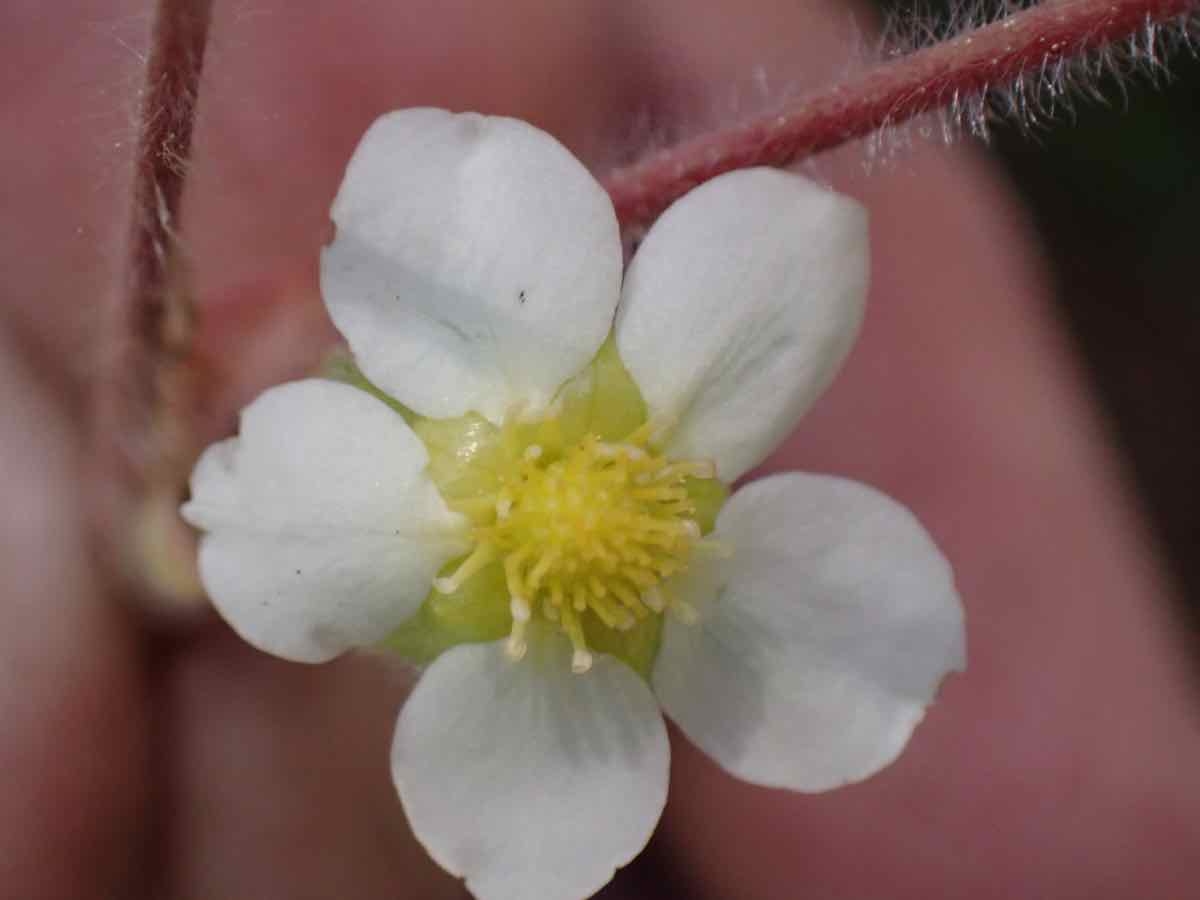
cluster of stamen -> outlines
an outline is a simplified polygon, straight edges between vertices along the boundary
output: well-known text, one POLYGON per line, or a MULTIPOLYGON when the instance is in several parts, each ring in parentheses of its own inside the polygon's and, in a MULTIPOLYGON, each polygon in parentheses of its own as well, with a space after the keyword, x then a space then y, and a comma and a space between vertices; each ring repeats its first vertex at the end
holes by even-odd
POLYGON ((475 528, 476 547, 452 574, 434 583, 441 592, 451 593, 484 567, 498 561, 503 567, 513 623, 506 650, 516 660, 526 653, 528 627, 536 616, 559 627, 573 644, 572 670, 582 673, 591 667, 592 657, 585 634, 585 622, 589 616, 604 627, 623 632, 633 628, 641 619, 669 610, 684 619, 694 618, 695 611, 663 585, 665 581, 685 568, 694 551, 704 543, 686 485, 687 479, 716 477, 710 462, 669 460, 651 451, 647 426, 620 443, 604 442, 591 435, 567 450, 549 454, 540 443, 526 445, 493 499, 494 517, 475 528))

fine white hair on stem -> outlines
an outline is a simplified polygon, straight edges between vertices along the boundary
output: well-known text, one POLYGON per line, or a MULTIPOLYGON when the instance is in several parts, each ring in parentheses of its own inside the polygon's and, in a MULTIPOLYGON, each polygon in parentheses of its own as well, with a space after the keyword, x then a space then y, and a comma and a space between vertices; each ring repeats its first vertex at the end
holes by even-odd
MULTIPOLYGON (((883 29, 884 36, 857 60, 846 55, 866 41, 822 31, 822 44, 842 48, 844 65, 825 63, 818 84, 799 85, 772 76, 768 59, 744 59, 743 81, 752 71, 754 88, 742 91, 742 105, 723 103, 708 117, 672 109, 667 121, 678 136, 670 149, 631 155, 632 161, 607 172, 604 178, 624 227, 632 232, 643 227, 689 188, 738 167, 792 165, 857 140, 867 167, 895 158, 898 151, 925 140, 957 141, 965 135, 987 140, 998 121, 1032 134, 1053 120, 1071 116, 1079 100, 1122 97, 1130 79, 1144 75, 1158 82, 1168 77, 1167 60, 1175 51, 1193 52, 1200 32, 1200 0, 1050 0, 1027 6, 956 1, 934 17, 920 9, 894 13, 883 29)), ((793 74, 804 62, 794 57, 781 59, 780 71, 793 74)), ((725 74, 724 84, 739 76, 725 74)))
MULTIPOLYGON (((1200 7, 1164 23, 1147 17, 1142 27, 1124 39, 1081 50, 1050 45, 1037 66, 1015 66, 979 89, 968 91, 950 88, 937 110, 902 123, 887 122, 864 141, 865 164, 869 167, 911 147, 918 140, 936 139, 949 144, 968 136, 988 142, 996 125, 1010 125, 1029 137, 1057 122, 1074 120, 1079 102, 1111 105, 1116 100, 1127 104, 1129 82, 1142 79, 1159 88, 1171 81, 1169 61, 1181 53, 1196 56, 1200 50, 1200 7)), ((974 30, 1005 21, 1015 13, 1035 4, 1006 2, 995 4, 980 0, 955 0, 937 11, 922 2, 887 15, 875 55, 877 59, 899 58, 940 43, 968 37, 974 30)))

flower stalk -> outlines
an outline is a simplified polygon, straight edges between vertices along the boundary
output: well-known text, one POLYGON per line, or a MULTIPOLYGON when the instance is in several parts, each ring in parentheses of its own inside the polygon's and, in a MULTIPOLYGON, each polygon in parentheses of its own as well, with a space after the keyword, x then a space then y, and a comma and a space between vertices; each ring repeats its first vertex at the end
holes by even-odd
POLYGON ((624 228, 650 224, 665 207, 692 188, 726 171, 755 166, 784 166, 928 112, 963 104, 967 99, 987 94, 991 88, 1009 86, 1023 92, 1025 75, 1040 75, 1082 55, 1124 42, 1132 42, 1135 58, 1140 40, 1147 56, 1153 58, 1158 29, 1175 25, 1186 33, 1199 6, 1195 0, 1052 0, 910 54, 868 68, 856 76, 776 110, 718 132, 699 136, 647 159, 612 172, 605 181, 624 228))
POLYGON ((112 563, 112 575, 135 596, 164 600, 171 609, 187 608, 201 597, 191 561, 194 555, 193 539, 174 515, 188 470, 196 454, 191 398, 197 377, 188 358, 192 344, 194 309, 186 258, 179 248, 176 229, 187 174, 201 71, 210 22, 211 0, 161 0, 156 5, 150 48, 146 61, 131 200, 132 214, 125 293, 108 315, 122 351, 106 376, 96 381, 91 423, 93 456, 101 476, 91 480, 98 492, 93 509, 100 541, 115 541, 97 556, 112 563))

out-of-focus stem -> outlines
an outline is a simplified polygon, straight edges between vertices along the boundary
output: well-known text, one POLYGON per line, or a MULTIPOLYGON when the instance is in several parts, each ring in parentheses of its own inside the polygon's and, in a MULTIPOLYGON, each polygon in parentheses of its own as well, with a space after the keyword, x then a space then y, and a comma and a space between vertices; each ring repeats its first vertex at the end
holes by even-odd
POLYGON ((1027 73, 1129 37, 1157 24, 1168 24, 1197 10, 1197 0, 1050 0, 1040 5, 903 57, 867 68, 860 74, 801 100, 787 108, 719 132, 701 136, 610 174, 605 181, 624 227, 648 224, 674 200, 693 187, 726 171, 753 166, 781 166, 949 104, 955 96, 969 96, 993 86, 1002 87, 1027 73))
POLYGON ((139 119, 139 139, 133 184, 133 217, 126 288, 109 323, 122 351, 112 368, 95 380, 92 458, 100 473, 95 480, 102 556, 129 587, 155 593, 189 592, 190 548, 178 548, 187 560, 181 584, 171 583, 176 567, 164 557, 176 555, 176 545, 190 540, 186 532, 172 533, 182 468, 191 462, 192 444, 187 433, 191 419, 186 408, 191 376, 184 360, 190 348, 192 309, 186 268, 174 235, 188 166, 199 82, 211 10, 211 0, 158 0, 139 119))

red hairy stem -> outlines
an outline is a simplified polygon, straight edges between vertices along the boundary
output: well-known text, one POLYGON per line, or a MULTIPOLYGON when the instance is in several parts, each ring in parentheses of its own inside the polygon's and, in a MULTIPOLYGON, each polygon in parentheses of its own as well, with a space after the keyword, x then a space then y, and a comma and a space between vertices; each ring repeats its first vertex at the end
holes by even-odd
POLYGON ((647 225, 672 202, 693 187, 727 171, 754 166, 782 166, 944 106, 959 96, 970 96, 1071 58, 1188 15, 1198 8, 1197 0, 1049 0, 1042 4, 903 57, 868 68, 856 76, 774 112, 719 132, 700 136, 608 175, 605 182, 624 227, 647 225))
POLYGON ((180 407, 187 405, 191 375, 184 360, 190 348, 193 315, 187 272, 175 235, 190 154, 194 116, 212 0, 159 0, 156 9, 141 105, 132 197, 133 210, 125 293, 112 312, 122 354, 105 377, 96 379, 92 427, 92 460, 105 475, 95 481, 101 494, 97 497, 101 558, 114 568, 115 576, 133 576, 133 588, 147 589, 143 548, 128 545, 138 540, 138 517, 145 518, 146 498, 160 485, 177 495, 181 466, 190 461, 192 443, 187 433, 189 418, 180 407))

